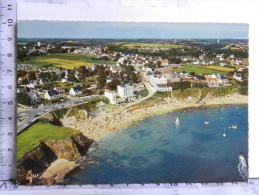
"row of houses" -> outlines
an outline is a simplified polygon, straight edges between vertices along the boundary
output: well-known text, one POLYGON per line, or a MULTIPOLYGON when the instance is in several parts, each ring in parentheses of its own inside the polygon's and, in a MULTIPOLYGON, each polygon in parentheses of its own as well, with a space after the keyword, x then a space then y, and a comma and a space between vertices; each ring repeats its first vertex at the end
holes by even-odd
POLYGON ((229 81, 224 73, 217 73, 219 74, 205 75, 206 81, 209 87, 219 87, 221 85, 227 86, 231 85, 229 81))
MULTIPOLYGON (((50 90, 46 91, 44 95, 45 99, 50 100, 56 99, 60 98, 60 94, 65 93, 65 88, 62 86, 58 87, 56 87, 52 90, 50 90)), ((78 87, 73 87, 69 90, 69 94, 73 96, 81 95, 83 92, 83 88, 80 86, 76 86, 78 87)))
MULTIPOLYGON (((24 87, 18 87, 17 89, 17 93, 24 93, 28 94, 28 95, 31 99, 31 104, 34 104, 41 103, 41 98, 39 94, 40 93, 36 91, 38 90, 34 90, 34 88, 24 87)), ((47 90, 44 94, 44 98, 48 100, 60 99, 62 93, 65 93, 66 90, 65 89, 63 86, 58 86, 60 87, 56 87, 52 90, 47 90)), ((81 85, 77 87, 73 87, 69 90, 69 94, 73 96, 81 95, 83 93, 81 85)))
POLYGON ((159 68, 158 68, 153 71, 152 69, 146 69, 146 72, 144 72, 145 79, 149 81, 155 90, 156 91, 172 91, 172 87, 167 84, 170 82, 179 82, 180 80, 180 74, 174 71, 172 66, 167 67, 159 68))
MULTIPOLYGON (((220 85, 224 86, 228 86, 231 85, 229 81, 224 73, 217 73, 219 74, 205 75, 204 75, 206 79, 206 81, 209 87, 219 87, 220 85)), ((233 78, 239 81, 243 81, 243 74, 240 72, 235 72, 233 76, 233 78)))

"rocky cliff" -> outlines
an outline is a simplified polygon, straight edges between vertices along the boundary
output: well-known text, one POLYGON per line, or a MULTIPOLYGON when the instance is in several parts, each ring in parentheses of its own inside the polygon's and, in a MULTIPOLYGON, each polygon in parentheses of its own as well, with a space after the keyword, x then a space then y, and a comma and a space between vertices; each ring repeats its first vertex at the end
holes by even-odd
MULTIPOLYGON (((31 176, 31 173, 41 175, 51 164, 53 162, 58 159, 65 159, 71 161, 83 162, 80 159, 85 155, 86 155, 88 151, 91 146, 96 145, 95 141, 87 138, 81 133, 77 133, 72 136, 70 140, 47 140, 43 141, 35 148, 20 158, 17 162, 17 179, 19 183, 24 185, 29 183, 29 180, 25 178, 31 176)), ((34 179, 36 183, 41 184, 46 183, 55 184, 55 180, 52 178, 47 178, 47 181, 45 177, 41 182, 39 179, 34 179)))

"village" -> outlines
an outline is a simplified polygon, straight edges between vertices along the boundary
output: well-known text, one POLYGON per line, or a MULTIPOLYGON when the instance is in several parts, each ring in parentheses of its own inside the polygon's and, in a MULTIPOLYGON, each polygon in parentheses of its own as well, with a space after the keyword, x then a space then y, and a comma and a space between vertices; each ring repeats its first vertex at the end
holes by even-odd
MULTIPOLYGON (((113 51, 107 46, 100 45, 90 46, 83 46, 81 42, 73 42, 63 46, 52 44, 47 44, 38 42, 33 44, 19 45, 18 49, 23 55, 17 66, 18 74, 17 81, 18 85, 17 90, 17 100, 20 107, 28 109, 35 109, 40 108, 44 110, 48 106, 53 106, 49 109, 56 109, 71 106, 77 103, 82 103, 85 98, 98 97, 104 96, 109 99, 110 104, 127 106, 127 104, 134 105, 134 102, 139 102, 148 98, 157 92, 168 92, 172 94, 173 90, 184 88, 217 88, 227 86, 236 86, 244 81, 247 83, 248 77, 248 61, 231 53, 231 48, 237 49, 247 52, 245 44, 239 42, 223 44, 222 51, 229 50, 228 54, 224 53, 214 53, 214 57, 205 50, 199 49, 201 54, 197 56, 176 56, 172 58, 167 58, 160 56, 143 55, 143 52, 166 52, 173 49, 156 46, 133 46, 125 48, 124 44, 120 46, 116 45, 117 49, 125 50, 125 53, 121 51, 113 51), (96 60, 92 63, 72 68, 66 68, 62 66, 47 64, 43 65, 37 65, 25 62, 40 56, 49 56, 53 51, 62 53, 62 55, 91 55, 91 60, 96 60), (198 72, 195 71, 194 66, 198 72)), ((188 50, 188 43, 186 47, 181 43, 178 50, 188 50)), ((22 121, 24 117, 18 113, 18 122, 22 121)), ((33 111, 34 116, 42 114, 36 114, 33 111)))

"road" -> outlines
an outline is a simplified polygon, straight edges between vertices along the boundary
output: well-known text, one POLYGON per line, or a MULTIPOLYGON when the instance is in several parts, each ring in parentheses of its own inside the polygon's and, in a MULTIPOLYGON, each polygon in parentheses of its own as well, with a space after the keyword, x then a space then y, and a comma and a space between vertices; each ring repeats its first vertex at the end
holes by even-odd
POLYGON ((124 107, 124 109, 139 103, 142 101, 143 101, 153 96, 156 91, 152 88, 149 82, 144 82, 144 84, 146 87, 149 93, 148 92, 148 96, 141 98, 135 101, 128 104, 124 107))
MULTIPOLYGON (((17 133, 18 133, 22 132, 25 128, 32 124, 35 120, 50 111, 50 110, 63 108, 73 106, 75 105, 84 103, 84 101, 82 100, 89 99, 96 97, 100 97, 103 95, 90 95, 92 96, 76 97, 68 101, 61 103, 57 103, 49 105, 42 107, 31 109, 25 110, 27 111, 18 112, 18 114, 24 114, 28 117, 26 119, 20 122, 18 122, 17 127, 17 133)), ((141 98, 133 102, 127 104, 123 109, 124 109, 139 103, 153 96, 156 91, 152 88, 149 82, 145 81, 144 84, 146 87, 149 93, 148 96, 141 98)), ((144 78, 143 72, 142 74, 142 78, 144 78)))
POLYGON ((19 133, 28 126, 35 121, 35 120, 51 110, 58 108, 62 108, 69 107, 73 105, 75 105, 84 103, 86 103, 82 100, 89 99, 96 97, 101 97, 101 95, 93 95, 89 96, 86 96, 72 99, 69 101, 68 101, 61 103, 57 103, 49 105, 42 107, 30 109, 26 110, 27 111, 18 112, 18 114, 20 114, 22 113, 27 115, 27 118, 24 120, 20 122, 18 122, 17 127, 17 132, 19 133))

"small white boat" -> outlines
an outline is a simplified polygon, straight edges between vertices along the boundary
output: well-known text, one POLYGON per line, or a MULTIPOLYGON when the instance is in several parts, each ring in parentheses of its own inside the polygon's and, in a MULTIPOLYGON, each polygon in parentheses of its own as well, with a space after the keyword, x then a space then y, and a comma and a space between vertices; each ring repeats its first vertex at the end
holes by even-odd
POLYGON ((223 137, 226 137, 225 128, 224 129, 223 137))
POLYGON ((207 121, 203 122, 206 124, 209 124, 209 122, 207 121))
POLYGON ((237 125, 231 125, 233 126, 229 126, 229 128, 237 129, 237 125))
POLYGON ((178 116, 175 122, 177 124, 179 124, 179 119, 178 116))

